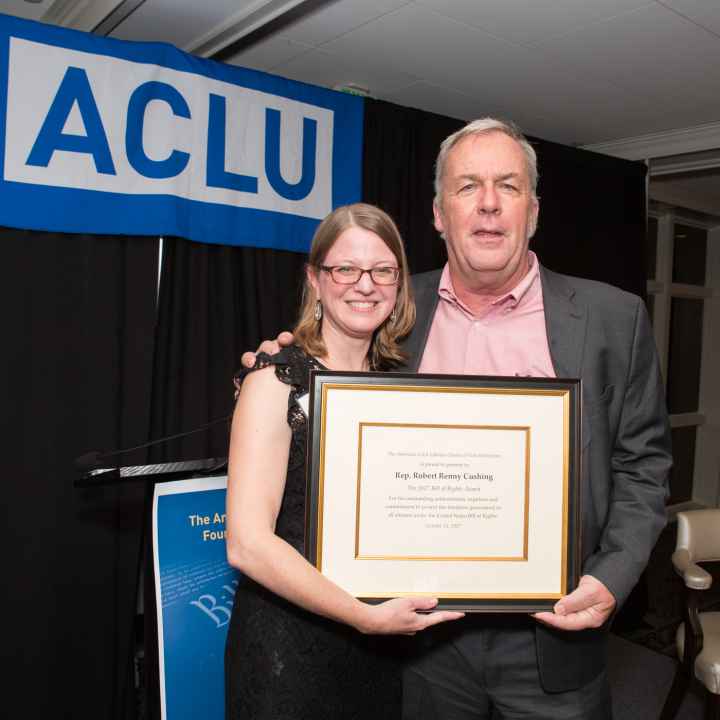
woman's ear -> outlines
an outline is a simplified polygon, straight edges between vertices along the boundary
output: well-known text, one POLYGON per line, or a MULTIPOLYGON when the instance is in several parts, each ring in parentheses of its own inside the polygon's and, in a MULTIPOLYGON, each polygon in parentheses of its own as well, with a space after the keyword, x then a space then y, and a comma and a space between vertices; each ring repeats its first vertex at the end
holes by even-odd
POLYGON ((319 297, 319 284, 317 272, 316 268, 307 264, 305 269, 307 281, 309 286, 314 290, 316 297, 319 297))

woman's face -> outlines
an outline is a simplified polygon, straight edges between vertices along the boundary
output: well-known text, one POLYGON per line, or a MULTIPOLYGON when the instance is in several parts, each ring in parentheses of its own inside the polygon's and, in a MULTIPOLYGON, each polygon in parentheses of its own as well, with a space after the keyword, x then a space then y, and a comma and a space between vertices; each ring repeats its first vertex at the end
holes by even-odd
MULTIPOLYGON (((323 307, 323 335, 329 332, 336 333, 355 338, 368 338, 383 323, 393 310, 397 298, 398 284, 380 285, 374 283, 369 273, 363 273, 358 281, 353 284, 337 284, 328 272, 314 268, 308 268, 309 281, 323 307)), ((398 263, 392 251, 376 233, 357 227, 350 227, 339 235, 323 261, 323 266, 352 266, 367 270, 378 267, 398 267, 398 263)))

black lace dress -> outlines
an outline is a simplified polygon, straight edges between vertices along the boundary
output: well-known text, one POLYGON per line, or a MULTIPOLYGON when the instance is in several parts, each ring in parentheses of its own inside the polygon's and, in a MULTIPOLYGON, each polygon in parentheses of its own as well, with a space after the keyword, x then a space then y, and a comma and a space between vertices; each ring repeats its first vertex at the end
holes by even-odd
MULTIPOLYGON (((248 578, 242 578, 236 594, 225 652, 226 720, 376 720, 399 718, 401 697, 400 662, 402 638, 363 635, 354 629, 308 612, 281 598, 248 578)), ((273 356, 259 355, 255 369, 274 364, 277 377, 292 387, 287 412, 292 434, 285 490, 275 532, 302 553, 304 545, 306 418, 295 399, 309 391, 309 369, 322 367, 297 347, 290 347, 273 356)))

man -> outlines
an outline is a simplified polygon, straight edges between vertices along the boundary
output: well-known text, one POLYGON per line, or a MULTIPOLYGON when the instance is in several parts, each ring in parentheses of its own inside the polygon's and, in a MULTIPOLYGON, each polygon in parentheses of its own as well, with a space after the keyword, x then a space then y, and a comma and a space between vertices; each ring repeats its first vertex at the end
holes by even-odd
POLYGON ((410 369, 426 372, 577 377, 583 378, 582 575, 578 588, 555 604, 554 612, 537 613, 533 618, 477 614, 447 627, 437 626, 417 635, 417 647, 405 676, 404 719, 488 718, 494 709, 505 718, 610 718, 611 710, 605 664, 607 622, 638 580, 665 520, 666 483, 671 464, 668 424, 654 343, 644 307, 639 298, 603 284, 559 275, 542 268, 528 246, 537 224, 538 213, 536 153, 514 126, 487 117, 473 122, 444 140, 436 163, 434 225, 446 242, 448 262, 444 269, 414 277, 418 321, 406 343, 410 369))
POLYGON ((489 118, 473 122, 444 141, 436 165, 435 227, 445 239, 449 260, 444 270, 417 276, 415 286, 418 320, 406 347, 420 372, 582 377, 583 385, 582 551, 584 572, 577 589, 556 604, 553 612, 535 614, 536 628, 511 618, 472 617, 455 628, 432 630, 416 639, 420 649, 406 676, 406 717, 435 717, 482 717, 477 708, 496 706, 504 717, 600 718, 611 717, 605 670, 605 632, 608 620, 636 583, 665 520, 666 483, 671 463, 668 425, 654 342, 641 300, 604 284, 557 275, 542 268, 528 246, 537 224, 538 210, 536 153, 513 126, 489 118), (413 703, 426 710, 414 712, 413 703))

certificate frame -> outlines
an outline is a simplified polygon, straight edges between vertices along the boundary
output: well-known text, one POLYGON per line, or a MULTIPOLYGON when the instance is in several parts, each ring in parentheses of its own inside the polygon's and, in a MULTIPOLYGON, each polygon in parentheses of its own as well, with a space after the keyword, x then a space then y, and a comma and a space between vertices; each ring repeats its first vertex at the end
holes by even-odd
POLYGON ((308 435, 305 556, 316 568, 353 595, 372 604, 403 595, 438 597, 438 608, 477 612, 533 612, 547 610, 578 585, 580 558, 581 380, 573 379, 394 373, 311 371, 308 435))

